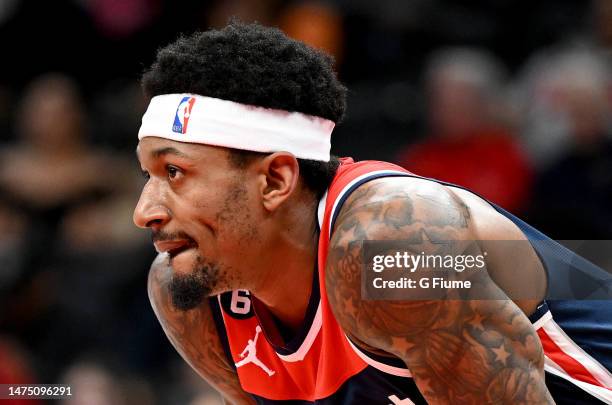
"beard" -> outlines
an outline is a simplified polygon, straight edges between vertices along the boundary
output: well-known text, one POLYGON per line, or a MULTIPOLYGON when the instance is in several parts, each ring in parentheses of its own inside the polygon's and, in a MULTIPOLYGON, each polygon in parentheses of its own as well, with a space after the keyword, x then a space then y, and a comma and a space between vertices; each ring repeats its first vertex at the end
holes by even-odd
MULTIPOLYGON (((198 307, 207 297, 218 293, 222 290, 229 290, 239 287, 230 285, 227 278, 230 273, 235 273, 235 269, 224 265, 220 267, 218 264, 204 260, 202 256, 198 255, 191 272, 184 274, 174 272, 169 287, 173 305, 176 309, 187 311, 198 307)), ((243 177, 239 177, 227 192, 222 207, 216 215, 220 230, 232 234, 237 228, 242 231, 240 236, 233 236, 239 238, 241 244, 246 250, 258 236, 258 229, 252 222, 251 215, 247 204, 248 194, 243 177)), ((193 240, 187 234, 179 233, 183 238, 193 240)), ((233 274, 232 281, 236 282, 236 275, 233 274)))
POLYGON ((211 295, 218 283, 219 274, 219 270, 218 266, 212 263, 205 262, 199 255, 191 272, 187 274, 174 273, 169 285, 169 289, 173 306, 177 309, 183 311, 187 311, 195 308, 202 304, 205 298, 211 295))

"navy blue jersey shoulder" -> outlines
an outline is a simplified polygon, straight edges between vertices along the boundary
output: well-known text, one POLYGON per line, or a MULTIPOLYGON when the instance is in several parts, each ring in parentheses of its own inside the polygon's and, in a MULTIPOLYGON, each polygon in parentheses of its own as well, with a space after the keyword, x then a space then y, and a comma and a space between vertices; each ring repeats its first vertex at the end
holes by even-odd
MULTIPOLYGON (((572 340, 609 370, 612 370, 612 274, 560 244, 511 213, 481 197, 486 201, 498 212, 513 222, 525 235, 538 255, 547 273, 547 291, 545 300, 529 318, 534 323, 549 309, 555 321, 572 340)), ((425 178, 446 186, 463 189, 477 195, 470 190, 460 186, 434 179, 425 178)), ((406 176, 422 178, 424 177, 410 174, 406 176)))
POLYGON ((612 300, 612 274, 582 257, 571 250, 560 244, 517 217, 498 206, 490 203, 496 210, 509 219, 524 233, 539 256, 547 272, 548 282, 547 300, 612 300))

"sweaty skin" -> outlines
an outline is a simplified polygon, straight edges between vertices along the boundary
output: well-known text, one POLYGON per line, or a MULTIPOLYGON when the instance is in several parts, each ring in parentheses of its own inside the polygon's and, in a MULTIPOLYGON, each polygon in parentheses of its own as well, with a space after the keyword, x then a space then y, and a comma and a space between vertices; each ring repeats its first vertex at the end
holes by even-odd
MULTIPOLYGON (((335 316, 347 334, 362 348, 402 359, 410 369, 421 392, 431 404, 553 403, 544 382, 542 346, 526 315, 533 312, 539 299, 511 302, 497 284, 505 288, 521 281, 520 273, 535 275, 533 297, 544 296, 545 275, 534 251, 528 247, 510 260, 492 245, 469 243, 475 240, 524 240, 522 233, 510 222, 477 197, 466 192, 417 178, 383 178, 366 183, 352 193, 342 208, 333 230, 326 270, 326 291, 335 316), (487 272, 473 282, 502 299, 495 301, 365 301, 361 299, 361 242, 366 239, 416 240, 415 249, 432 252, 437 240, 465 241, 459 254, 490 250, 494 253, 487 257, 487 272)), ((298 314, 304 314, 310 290, 304 289, 304 297, 296 297, 295 290, 286 285, 309 285, 316 246, 311 227, 301 234, 292 234, 304 218, 315 218, 316 201, 290 197, 296 193, 295 166, 287 157, 272 158, 252 168, 257 176, 247 171, 244 177, 253 218, 243 212, 244 230, 263 218, 255 248, 248 251, 241 245, 241 255, 252 254, 251 268, 241 268, 236 260, 226 256, 241 243, 235 242, 216 206, 222 206, 225 199, 221 189, 236 182, 219 174, 213 166, 207 173, 205 155, 184 163, 179 159, 160 162, 146 156, 145 148, 139 151, 142 165, 152 175, 135 213, 135 223, 158 231, 182 231, 193 239, 196 247, 176 257, 182 259, 171 266, 166 254, 160 255, 153 264, 149 276, 149 296, 156 314, 171 342, 184 359, 232 404, 253 404, 253 399, 241 389, 236 373, 224 354, 207 300, 185 312, 173 306, 169 287, 174 274, 188 273, 199 255, 222 269, 212 290, 213 294, 236 288, 249 288, 282 321, 294 327, 298 314), (309 257, 271 283, 270 274, 262 273, 264 260, 272 261, 278 258, 257 256, 255 252, 278 252, 284 261, 288 249, 294 259, 310 252, 309 257), (291 291, 295 305, 290 315, 274 311, 275 298, 283 291, 291 291), (208 178, 203 184, 216 183, 216 187, 193 191, 198 183, 189 177, 192 172, 208 178), (169 163, 180 170, 179 182, 172 174, 167 186, 164 179, 169 163), (300 241, 296 246, 271 236, 287 233, 287 241, 300 241), (286 249, 266 249, 271 242, 287 244, 286 249), (263 214, 256 212, 259 197, 266 210, 263 214), (300 271, 304 274, 304 280, 293 280, 300 271), (280 227, 277 222, 293 224, 280 227), (273 217, 281 209, 283 216, 273 217)), ((173 142, 182 151, 193 152, 173 142)), ((156 141, 155 147, 167 145, 156 141)))

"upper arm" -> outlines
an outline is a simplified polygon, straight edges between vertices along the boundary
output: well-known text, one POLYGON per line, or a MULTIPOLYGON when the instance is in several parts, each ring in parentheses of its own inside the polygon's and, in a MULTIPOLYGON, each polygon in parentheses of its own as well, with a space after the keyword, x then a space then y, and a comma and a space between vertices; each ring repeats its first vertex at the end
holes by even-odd
POLYGON ((363 300, 361 296, 362 240, 409 240, 412 253, 441 253, 441 245, 436 241, 455 241, 452 254, 478 253, 480 248, 472 231, 469 208, 444 187, 421 179, 381 179, 367 183, 348 199, 338 218, 331 241, 326 270, 326 290, 334 314, 348 335, 368 345, 394 354, 407 364, 421 392, 430 403, 450 403, 519 402, 544 403, 550 400, 543 378, 543 354, 539 340, 530 322, 517 306, 505 296, 484 271, 472 278, 480 288, 501 299, 485 301, 481 300, 415 299, 388 301, 363 300))
POLYGON ((199 307, 189 311, 181 311, 174 308, 171 302, 168 286, 171 279, 172 271, 163 255, 159 255, 153 263, 149 274, 148 285, 149 298, 155 313, 164 331, 174 347, 188 364, 204 379, 223 395, 225 399, 237 404, 250 404, 254 403, 253 399, 242 390, 236 372, 227 361, 222 344, 216 329, 210 306, 207 301, 199 307))

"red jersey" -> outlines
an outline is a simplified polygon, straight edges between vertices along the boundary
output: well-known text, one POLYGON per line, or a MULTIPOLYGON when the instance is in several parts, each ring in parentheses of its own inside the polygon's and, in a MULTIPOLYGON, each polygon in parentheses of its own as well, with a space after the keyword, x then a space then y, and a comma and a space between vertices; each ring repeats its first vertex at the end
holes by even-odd
POLYGON ((256 398, 259 403, 274 403, 295 400, 307 403, 335 403, 402 404, 425 403, 405 366, 399 359, 385 358, 367 353, 357 348, 347 337, 333 315, 325 293, 324 273, 332 224, 342 203, 351 191, 363 183, 376 177, 408 174, 405 169, 389 163, 367 161, 355 163, 350 159, 341 159, 341 164, 333 181, 318 207, 319 240, 318 249, 318 271, 314 272, 313 286, 302 331, 283 346, 275 345, 265 335, 255 312, 249 291, 238 290, 217 296, 212 310, 218 314, 219 324, 231 362, 235 366, 242 388, 256 398))
MULTIPOLYGON (((354 162, 349 158, 344 158, 327 192, 320 202, 317 211, 319 231, 317 270, 314 274, 311 293, 302 330, 284 344, 277 344, 265 334, 260 318, 254 308, 258 301, 246 290, 235 290, 210 298, 217 328, 229 360, 235 367, 241 387, 261 404, 291 403, 302 404, 399 404, 406 405, 426 403, 405 365, 400 359, 381 356, 361 350, 347 337, 332 313, 325 289, 325 270, 331 231, 340 208, 351 192, 364 183, 380 177, 416 176, 395 164, 373 161, 354 162)), ((564 334, 556 333, 560 329, 553 319, 547 303, 543 302, 531 317, 544 346, 546 357, 547 384, 561 384, 556 387, 565 399, 574 394, 579 398, 590 397, 587 392, 601 399, 612 401, 612 378, 606 368, 591 356, 575 355, 580 346, 564 334)), ((512 215, 493 205, 501 213, 512 219, 531 240, 530 228, 512 215)), ((586 320, 588 310, 593 314, 604 309, 600 305, 589 308, 581 304, 581 318, 586 320)), ((560 308, 556 311, 561 315, 570 314, 569 310, 560 308)), ((561 400, 548 385, 556 401, 561 400)), ((560 301, 553 304, 559 308, 560 303, 572 301, 560 301)))

